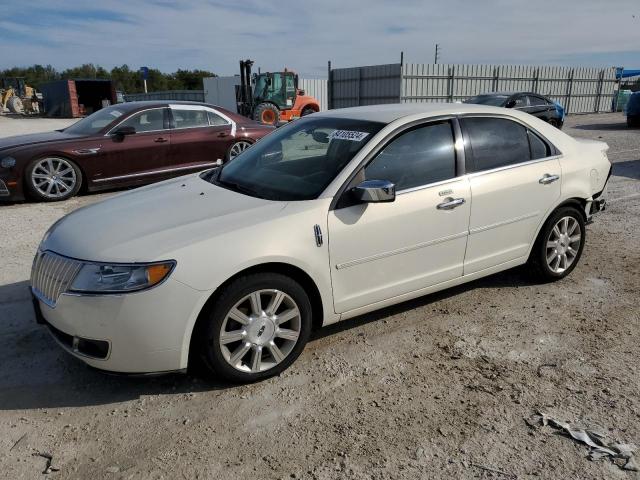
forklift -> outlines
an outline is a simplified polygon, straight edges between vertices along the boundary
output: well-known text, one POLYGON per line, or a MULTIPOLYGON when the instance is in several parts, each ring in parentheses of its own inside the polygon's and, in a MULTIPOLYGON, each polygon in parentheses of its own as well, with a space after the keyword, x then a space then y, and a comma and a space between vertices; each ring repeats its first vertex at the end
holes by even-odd
POLYGON ((304 91, 298 88, 298 75, 286 69, 282 72, 271 72, 252 74, 252 67, 255 61, 249 60, 240 61, 240 84, 236 88, 236 99, 238 111, 241 115, 251 118, 262 123, 276 126, 320 110, 319 101, 313 97, 306 95, 304 91))

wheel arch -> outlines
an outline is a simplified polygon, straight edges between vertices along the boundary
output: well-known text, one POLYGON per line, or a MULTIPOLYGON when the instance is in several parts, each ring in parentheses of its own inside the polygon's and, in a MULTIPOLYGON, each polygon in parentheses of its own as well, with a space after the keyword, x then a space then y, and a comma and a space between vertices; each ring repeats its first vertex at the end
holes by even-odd
POLYGON ((246 275, 258 273, 279 273, 290 277, 298 282, 309 296, 312 309, 312 330, 316 330, 322 327, 324 316, 324 310, 321 293, 318 287, 312 277, 302 269, 289 263, 279 262, 269 262, 251 266, 240 271, 230 277, 213 291, 205 302, 198 315, 189 335, 189 341, 188 364, 193 365, 192 361, 197 353, 197 348, 195 348, 195 343, 200 336, 199 333, 204 325, 205 320, 222 291, 232 282, 238 278, 246 275))
POLYGON ((531 253, 543 227, 551 216, 559 209, 568 206, 572 206, 581 213, 586 223, 587 217, 586 210, 587 200, 579 197, 571 197, 563 200, 549 210, 547 214, 538 226, 529 247, 527 258, 531 257, 531 253))

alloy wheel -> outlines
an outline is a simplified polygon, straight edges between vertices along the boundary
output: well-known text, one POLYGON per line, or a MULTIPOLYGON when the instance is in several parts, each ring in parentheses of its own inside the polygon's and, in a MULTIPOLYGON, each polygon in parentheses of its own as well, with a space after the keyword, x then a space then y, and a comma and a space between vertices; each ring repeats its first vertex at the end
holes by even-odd
POLYGON ((31 174, 31 181, 33 186, 42 197, 50 199, 54 199, 63 197, 69 194, 76 186, 78 179, 74 168, 66 159, 51 157, 53 158, 45 158, 36 163, 31 174))
POLYGON ((574 262, 578 255, 582 234, 580 225, 576 219, 570 216, 565 216, 558 221, 550 231, 546 244, 546 254, 547 264, 551 271, 555 273, 561 273, 567 270, 574 262))
POLYGON ((239 141, 232 146, 229 152, 229 160, 233 159, 239 155, 245 150, 251 146, 251 143, 250 143, 246 141, 239 141))
POLYGON ((227 363, 237 370, 248 373, 256 373, 271 369, 281 363, 291 353, 298 341, 302 326, 300 309, 291 296, 279 290, 271 289, 255 291, 245 296, 228 311, 220 329, 219 343, 222 354, 227 363))

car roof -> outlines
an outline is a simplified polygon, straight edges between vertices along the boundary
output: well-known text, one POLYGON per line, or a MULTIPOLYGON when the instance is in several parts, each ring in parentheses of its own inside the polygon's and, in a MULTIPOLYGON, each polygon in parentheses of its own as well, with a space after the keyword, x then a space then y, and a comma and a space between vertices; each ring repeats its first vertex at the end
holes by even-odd
POLYGON ((332 110, 314 114, 314 118, 322 117, 339 118, 390 123, 401 118, 423 113, 426 116, 453 115, 471 113, 503 114, 507 113, 505 108, 473 104, 453 103, 408 103, 406 104, 388 104, 354 107, 332 110))
POLYGON ((141 101, 136 101, 113 104, 112 107, 124 109, 128 112, 132 112, 136 110, 140 110, 145 108, 164 107, 171 105, 189 105, 209 107, 219 111, 230 117, 237 123, 249 123, 253 121, 249 119, 219 106, 203 102, 171 100, 143 100, 141 101))

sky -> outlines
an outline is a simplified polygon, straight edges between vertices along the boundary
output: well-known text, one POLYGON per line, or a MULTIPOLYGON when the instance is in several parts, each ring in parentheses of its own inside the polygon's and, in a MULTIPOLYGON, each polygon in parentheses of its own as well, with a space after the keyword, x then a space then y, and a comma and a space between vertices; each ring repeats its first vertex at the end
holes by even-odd
MULTIPOLYGON (((48 63, 60 70, 85 63, 93 63, 109 68, 127 63, 133 70, 145 65, 170 73, 180 68, 209 70, 221 75, 238 74, 238 60, 251 57, 264 70, 292 69, 309 78, 326 76, 328 59, 335 68, 399 62, 401 50, 407 63, 433 63, 435 43, 441 46, 440 63, 557 65, 640 68, 640 0, 333 0, 270 0, 106 0, 96 1, 29 0, 28 11, 17 15, 0 15, 0 68, 48 63)), ((1 11, 13 11, 14 0, 0 0, 1 11)))

